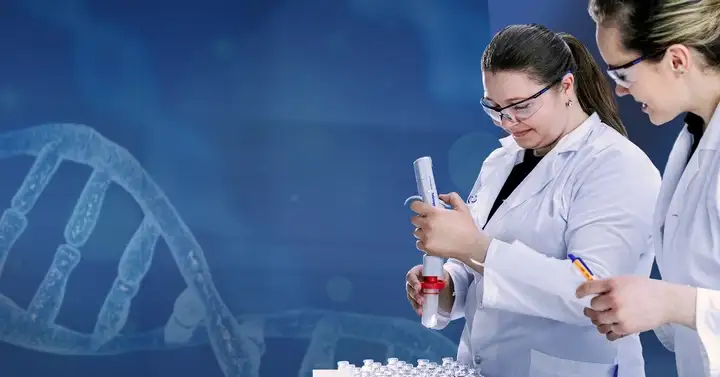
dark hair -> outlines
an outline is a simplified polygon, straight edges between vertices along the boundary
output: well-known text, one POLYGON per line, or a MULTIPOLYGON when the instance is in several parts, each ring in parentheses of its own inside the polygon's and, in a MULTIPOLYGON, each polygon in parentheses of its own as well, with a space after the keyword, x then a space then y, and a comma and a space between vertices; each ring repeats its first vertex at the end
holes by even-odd
POLYGON ((708 66, 714 68, 720 68, 720 2, 716 0, 612 0, 590 0, 588 8, 590 15, 596 23, 618 28, 622 37, 621 43, 626 50, 635 51, 644 56, 649 56, 648 60, 657 62, 662 59, 664 50, 674 44, 681 44, 695 49, 703 55, 708 66))
POLYGON ((574 86, 581 108, 588 113, 597 112, 602 121, 626 137, 627 132, 620 119, 617 102, 610 86, 591 54, 578 39, 569 34, 563 33, 557 34, 546 27, 536 24, 506 26, 495 35, 482 56, 482 69, 487 72, 495 72, 509 70, 523 72, 542 85, 547 85, 563 77, 566 73, 571 72, 576 76, 574 86))

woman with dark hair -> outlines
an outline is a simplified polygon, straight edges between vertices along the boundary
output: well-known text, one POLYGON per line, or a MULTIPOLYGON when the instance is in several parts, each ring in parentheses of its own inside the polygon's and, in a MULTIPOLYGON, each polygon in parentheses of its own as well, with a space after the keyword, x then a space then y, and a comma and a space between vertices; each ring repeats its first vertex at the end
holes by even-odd
POLYGON ((598 330, 612 340, 631 334, 653 329, 662 343, 675 354, 679 377, 720 377, 720 152, 720 0, 590 0, 589 11, 596 24, 596 36, 599 49, 608 66, 608 74, 616 82, 616 93, 620 96, 630 95, 639 102, 652 123, 659 126, 685 113, 685 123, 669 155, 654 218, 653 236, 657 262, 663 281, 637 277, 619 277, 591 282, 578 287, 578 297, 596 295, 586 313, 597 326, 598 330))
MULTIPOLYGON (((582 313, 590 301, 575 298, 575 288, 586 278, 579 271, 601 277, 629 274, 649 275, 653 257, 649 244, 652 214, 660 184, 660 174, 646 155, 627 138, 612 91, 589 52, 576 38, 534 24, 508 26, 495 35, 481 58, 485 93, 481 104, 494 123, 510 134, 483 163, 478 178, 466 204, 456 193, 440 196, 452 209, 435 208, 418 200, 411 205, 418 249, 430 255, 449 258, 444 267, 446 287, 440 292, 440 311, 444 313, 437 328, 443 328, 449 321, 464 317, 466 321, 457 359, 478 366, 486 377, 545 377, 558 376, 609 377, 644 377, 644 364, 639 337, 628 337, 617 343, 608 342, 582 313)), ((424 298, 420 291, 422 265, 408 271, 406 288, 409 301, 419 313, 424 298)))

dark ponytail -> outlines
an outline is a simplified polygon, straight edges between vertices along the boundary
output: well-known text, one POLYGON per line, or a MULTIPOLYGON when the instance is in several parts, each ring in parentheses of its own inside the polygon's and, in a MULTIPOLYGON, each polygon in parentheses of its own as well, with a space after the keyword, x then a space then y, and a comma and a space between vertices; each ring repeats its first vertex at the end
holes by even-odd
POLYGON ((559 79, 569 71, 575 75, 575 89, 581 108, 588 113, 597 112, 603 122, 626 137, 627 132, 619 117, 618 106, 611 88, 591 54, 577 38, 565 33, 557 34, 542 25, 534 24, 508 26, 499 31, 493 38, 483 54, 482 63, 483 70, 491 72, 495 71, 514 70, 526 72, 544 86, 559 79))
POLYGON ((583 110, 588 113, 597 112, 602 121, 623 135, 627 137, 627 131, 622 122, 619 116, 619 111, 617 102, 609 84, 597 63, 583 43, 573 36, 566 33, 557 33, 569 47, 577 66, 576 71, 574 71, 576 82, 575 88, 579 103, 583 110))

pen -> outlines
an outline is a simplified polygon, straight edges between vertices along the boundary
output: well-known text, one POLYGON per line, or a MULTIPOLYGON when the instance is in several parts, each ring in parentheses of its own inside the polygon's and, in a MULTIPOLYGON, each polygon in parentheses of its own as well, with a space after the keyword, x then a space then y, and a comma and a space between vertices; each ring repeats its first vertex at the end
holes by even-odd
POLYGON ((572 254, 568 254, 569 259, 570 259, 573 264, 585 278, 586 280, 591 281, 589 280, 594 280, 594 276, 590 268, 583 262, 581 258, 577 257, 572 254))

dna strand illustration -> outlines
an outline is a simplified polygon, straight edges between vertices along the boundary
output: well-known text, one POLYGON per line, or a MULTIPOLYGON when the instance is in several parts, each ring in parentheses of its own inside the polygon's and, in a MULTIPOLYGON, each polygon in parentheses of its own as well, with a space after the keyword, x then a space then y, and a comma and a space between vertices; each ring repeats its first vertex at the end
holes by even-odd
MULTIPOLYGON (((0 270, 13 244, 27 227, 27 216, 62 162, 66 160, 90 166, 93 171, 76 204, 65 229, 64 235, 66 243, 58 247, 52 264, 26 311, 22 311, 7 298, 2 298, 8 309, 4 315, 10 324, 24 323, 23 329, 29 331, 31 325, 50 325, 54 323, 62 304, 68 279, 81 258, 81 248, 89 238, 99 217, 105 194, 111 183, 117 183, 132 196, 144 213, 144 219, 123 252, 118 269, 118 275, 101 309, 88 347, 96 349, 115 337, 126 323, 131 302, 150 266, 156 242, 161 236, 167 244, 188 287, 202 304, 202 319, 206 325, 208 340, 225 375, 229 377, 257 376, 260 356, 263 350, 259 342, 241 334, 240 325, 223 302, 215 288, 201 248, 166 197, 129 152, 108 140, 89 127, 69 124, 53 124, 3 134, 0 138, 0 159, 24 154, 34 156, 36 160, 0 220, 0 270)), ((43 338, 29 337, 31 343, 43 338)), ((9 331, 12 325, 6 325, 4 331, 9 331)))
MULTIPOLYGON (((137 335, 118 334, 124 314, 122 305, 115 305, 130 292, 120 288, 111 292, 92 336, 78 333, 49 322, 39 328, 10 300, 0 297, 8 305, 0 305, 0 318, 5 317, 12 327, 0 328, 0 339, 19 346, 57 354, 82 354, 86 355, 113 354, 139 350, 164 349, 210 342, 215 347, 223 347, 212 341, 228 334, 243 335, 237 343, 249 346, 240 353, 246 365, 259 366, 264 347, 263 338, 312 338, 311 344, 333 344, 329 341, 318 341, 317 337, 324 334, 337 339, 330 331, 321 331, 333 327, 328 323, 339 323, 346 337, 392 345, 397 338, 396 355, 425 354, 429 357, 454 354, 457 346, 443 336, 425 330, 414 322, 382 317, 370 317, 358 314, 299 311, 260 317, 239 316, 234 324, 227 312, 223 317, 234 331, 227 333, 206 324, 205 316, 210 307, 200 299, 202 292, 187 288, 177 299, 175 310, 164 328, 137 335), (210 331, 217 335, 213 338, 208 335, 210 331), (426 351, 431 343, 433 351, 426 351)), ((74 41, 77 81, 84 99, 100 112, 144 127, 145 139, 161 140, 169 133, 179 136, 179 122, 168 117, 161 107, 151 62, 140 37, 93 15, 85 0, 70 0, 59 2, 44 0, 17 0, 18 5, 25 11, 66 32, 74 41)), ((35 129, 0 137, 0 158, 18 154, 39 155, 45 145, 42 140, 64 147, 52 130, 35 129)), ((137 232, 134 245, 143 245, 143 250, 123 257, 124 263, 138 263, 151 260, 152 245, 160 236, 165 237, 154 218, 148 217, 137 232)), ((182 155, 196 155, 201 135, 191 133, 184 138, 182 155)), ((215 229, 222 225, 237 232, 237 223, 227 214, 222 222, 198 223, 192 227, 204 225, 215 229)), ((139 286, 142 267, 124 269, 120 274, 139 286)), ((54 130, 75 129, 78 134, 94 133, 73 125, 51 125, 54 130)), ((207 169, 217 165, 206 161, 186 161, 201 167, 206 176, 213 176, 207 169)), ((74 151, 103 165, 104 156, 74 151)), ((314 346, 308 350, 308 355, 316 355, 319 350, 330 352, 334 348, 314 346)), ((89 182, 97 182, 97 187, 87 190, 99 190, 104 178, 99 174, 89 182)), ((101 137, 95 133, 93 137, 75 136, 85 141, 101 137)), ((130 164, 138 171, 144 170, 134 162, 130 164)), ((176 166, 178 162, 168 158, 170 166, 176 166)), ((149 147, 148 152, 157 154, 157 148, 149 147)), ((185 265, 194 266, 189 255, 185 265)), ((206 211, 213 204, 202 203, 206 211)), ((190 236, 189 245, 198 246, 190 236)), ((205 265, 201 255, 198 268, 205 265)), ((212 206, 213 213, 223 209, 212 206)), ((55 296, 58 308, 62 300, 55 296)), ((219 357, 219 362, 229 357, 219 357)))
POLYGON ((305 376, 318 366, 333 365, 336 345, 342 337, 385 343, 388 349, 388 357, 417 357, 436 358, 454 354, 457 346, 446 337, 424 329, 410 320, 354 314, 305 310, 258 316, 233 317, 215 288, 202 250, 165 195, 129 152, 87 126, 71 124, 48 124, 0 134, 0 160, 22 155, 35 156, 35 162, 0 219, 0 272, 12 246, 28 225, 27 216, 63 161, 70 161, 94 168, 74 208, 64 232, 65 243, 58 247, 52 264, 25 311, 6 296, 0 295, 0 340, 18 346, 43 352, 65 355, 93 355, 114 354, 142 350, 156 350, 210 343, 225 377, 258 376, 266 338, 311 338, 299 375, 305 376), (98 315, 94 331, 90 334, 80 333, 54 323, 62 305, 69 276, 81 260, 81 249, 90 236, 100 215, 105 193, 112 183, 118 184, 130 194, 143 210, 144 218, 125 248, 118 267, 118 274, 98 315), (161 237, 166 242, 188 287, 176 300, 174 310, 165 327, 139 334, 122 334, 132 300, 150 266, 155 246, 161 237))

